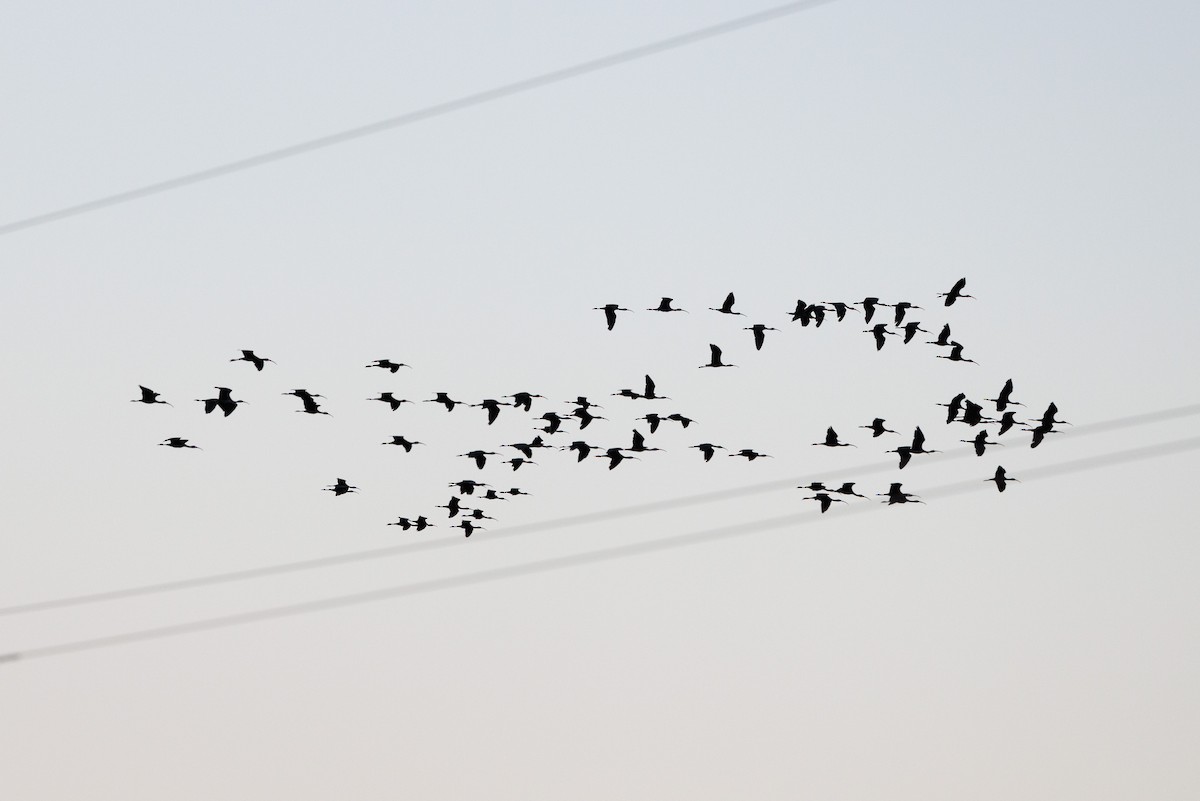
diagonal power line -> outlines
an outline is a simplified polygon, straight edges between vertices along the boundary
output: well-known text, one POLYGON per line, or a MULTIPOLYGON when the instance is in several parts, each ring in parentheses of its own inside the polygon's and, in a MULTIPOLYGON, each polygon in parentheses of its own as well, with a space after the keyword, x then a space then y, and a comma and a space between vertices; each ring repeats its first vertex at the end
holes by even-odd
MULTIPOLYGON (((213 630, 447 590, 491 583, 505 579, 534 575, 571 567, 606 562, 694 545, 730 539, 777 528, 799 526, 827 519, 814 512, 788 515, 570 555, 436 579, 223 616, 0 654, 0 663, 52 657, 213 630)), ((1200 450, 1200 436, 1114 452, 1023 470, 1020 481, 1027 482, 1131 462, 1200 450)), ((942 498, 987 489, 988 480, 970 479, 933 488, 923 493, 926 498, 942 498)), ((882 509, 885 505, 872 503, 853 506, 838 514, 838 518, 882 509)))
POLYGON ((360 126, 201 170, 0 225, 0 236, 182 188, 413 124, 583 76, 776 20, 829 3, 836 0, 798 0, 758 12, 507 84, 454 99, 360 126))
MULTIPOLYGON (((470 545, 464 538, 440 538, 434 540, 366 550, 112 590, 0 607, 0 616, 22 614, 183 590, 393 557, 417 552, 470 545)), ((829 481, 894 470, 895 461, 881 463, 762 483, 626 506, 508 527, 491 532, 487 538, 476 542, 486 542, 521 535, 596 523, 722 501, 793 488, 797 485, 820 480, 829 481)), ((1200 414, 1200 403, 1077 426, 1061 435, 1069 439, 1180 419, 1200 414)), ((961 458, 974 455, 970 446, 924 457, 924 461, 932 462, 961 458)))

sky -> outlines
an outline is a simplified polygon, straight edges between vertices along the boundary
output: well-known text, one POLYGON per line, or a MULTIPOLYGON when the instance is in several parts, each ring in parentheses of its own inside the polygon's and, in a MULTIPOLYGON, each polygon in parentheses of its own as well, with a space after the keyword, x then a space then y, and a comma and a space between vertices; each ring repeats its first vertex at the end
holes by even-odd
MULTIPOLYGON (((523 798, 1006 799, 1191 799, 1197 795, 1199 556, 1190 491, 1197 451, 1165 448, 1197 436, 1197 219, 1200 10, 1182 0, 976 3, 839 0, 665 53, 196 185, 0 235, 1 420, 0 655, 401 587, 387 599, 0 663, 0 780, 20 799, 523 798), (1070 426, 1034 451, 1021 431, 986 453, 882 469, 917 424, 945 452, 976 431, 943 422, 950 397, 992 398, 1008 378, 1034 417, 1053 400, 1070 426), (547 451, 523 469, 476 468, 457 453, 529 440, 535 416, 582 394, 607 418, 554 440, 626 446, 636 425, 658 451, 617 467, 547 451), (790 322, 794 304, 868 297, 916 302, 923 328, 949 323, 974 364, 950 362, 923 336, 876 351, 859 315, 815 329, 790 322), (15 614, 8 607, 400 546, 384 557, 170 592, 15 614), (486 529, 466 540, 437 507, 464 477, 532 493, 487 507, 486 529), (872 494, 897 481, 929 502, 892 507, 852 498, 823 515, 796 485, 835 475, 872 494), (490 428, 482 410, 421 403, 440 390, 469 403, 526 390, 544 395, 532 416, 506 408, 490 428), (719 454, 708 464, 690 446, 704 441, 771 454, 753 463, 719 454), (1052 471, 1045 468, 1161 444, 1154 457, 1052 471), (248 402, 227 418, 201 413, 218 385, 248 402), (612 398, 652 374, 667 401, 612 398), (635 418, 653 411, 695 418, 652 434, 635 418), (326 415, 298 415, 297 386, 325 395, 326 415), (944 308, 936 296, 965 275, 971 299, 944 308), (1000 494, 984 481, 999 463, 1023 481, 1000 494), (1096 424, 1185 407, 1191 411, 1113 429, 1096 424), (421 513, 438 526, 418 534, 386 523, 421 513), (394 412, 367 399, 386 390, 418 402, 394 412), (873 440, 860 427, 877 416, 904 433, 873 440), (244 347, 276 360, 260 373, 235 358, 244 347), (830 425, 857 448, 814 448, 830 425), (715 342, 736 369, 700 369, 715 342), (401 434, 427 442, 409 454, 380 443, 401 434), (608 332, 598 305, 633 308, 608 332), (413 365, 395 375, 363 366, 384 357, 413 365), (709 312, 732 290, 744 318, 709 312), (131 404, 144 384, 174 406, 131 404), (342 476, 360 489, 340 498, 321 490, 342 476), (773 325, 760 352, 743 326, 773 325), (689 314, 645 312, 669 295, 689 314), (204 450, 156 447, 178 435, 204 450), (600 514, 678 498, 654 511, 600 514)), ((730 1, 215 3, 9 3, 0 12, 0 185, 0 226, 508 84, 771 7, 730 1)))

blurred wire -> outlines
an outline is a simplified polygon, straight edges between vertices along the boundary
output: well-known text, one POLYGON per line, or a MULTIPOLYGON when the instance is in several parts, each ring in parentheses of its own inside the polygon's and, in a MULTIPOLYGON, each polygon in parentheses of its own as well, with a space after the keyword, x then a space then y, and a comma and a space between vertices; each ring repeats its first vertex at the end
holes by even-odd
POLYGON ((196 184, 388 131, 628 63, 757 25, 773 21, 822 5, 831 3, 836 0, 800 0, 682 34, 469 95, 368 124, 140 187, 0 225, 0 236, 196 184))
MULTIPOLYGON (((857 504, 828 519, 817 512, 782 516, 577 554, 430 580, 178 624, 0 654, 0 663, 51 657, 200 632, 452 589, 543 573, 570 567, 611 561, 693 545, 728 539, 787 526, 795 526, 883 509, 885 504, 857 504)), ((1120 451, 1024 470, 1018 478, 1024 483, 1113 465, 1200 450, 1200 436, 1176 441, 1120 451)), ((925 490, 924 497, 939 498, 988 489, 988 479, 972 479, 925 490)))
MULTIPOLYGON (((181 590, 391 557, 417 552, 470 545, 464 537, 438 539, 228 572, 114 590, 0 607, 0 616, 21 614, 181 590)), ((485 538, 475 539, 476 544, 514 536, 600 522, 788 489, 815 481, 829 481, 894 470, 896 462, 890 460, 862 467, 846 468, 802 477, 779 480, 576 515, 514 526, 493 531, 485 538)), ((1200 403, 1078 426, 1061 433, 1061 437, 1069 439, 1173 420, 1200 414, 1200 403)), ((965 447, 925 456, 921 461, 930 463, 973 456, 973 447, 965 447)))

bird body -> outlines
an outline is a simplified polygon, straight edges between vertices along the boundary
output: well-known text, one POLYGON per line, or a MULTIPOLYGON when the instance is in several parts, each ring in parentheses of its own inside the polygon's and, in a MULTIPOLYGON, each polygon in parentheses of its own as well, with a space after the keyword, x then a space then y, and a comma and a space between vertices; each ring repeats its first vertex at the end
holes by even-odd
POLYGON ((188 444, 189 440, 185 438, 175 437, 171 437, 158 444, 174 448, 183 448, 202 449, 197 446, 188 444))
POLYGON ((728 364, 722 362, 722 352, 721 348, 714 344, 709 344, 711 354, 709 363, 699 367, 702 369, 708 367, 712 368, 729 367, 736 367, 736 365, 728 364))
POLYGON ((874 439, 886 433, 897 433, 895 430, 888 429, 884 426, 885 420, 882 418, 875 418, 871 425, 858 427, 872 430, 874 439))
POLYGON ((435 398, 426 400, 425 402, 435 402, 443 404, 448 412, 452 412, 454 408, 461 401, 457 401, 450 398, 446 392, 437 392, 435 398))
POLYGON ((954 304, 955 301, 961 298, 973 298, 973 296, 963 294, 962 291, 965 287, 967 278, 963 277, 956 282, 949 292, 945 293, 938 293, 936 297, 944 298, 944 305, 948 307, 954 304))
POLYGON ((418 441, 409 441, 405 436, 399 435, 393 435, 391 442, 380 443, 384 445, 395 445, 403 447, 406 453, 411 451, 414 445, 425 444, 425 443, 418 441))
POLYGON ((875 325, 870 329, 864 330, 864 333, 872 333, 874 337, 877 351, 882 349, 886 341, 886 336, 891 335, 896 335, 894 332, 888 331, 885 323, 880 323, 875 325))
POLYGON ((263 371, 266 362, 275 363, 271 359, 259 357, 251 350, 241 350, 242 356, 229 361, 246 361, 253 364, 257 371, 263 371))
POLYGON ((688 447, 699 449, 703 455, 705 463, 706 462, 710 461, 715 453, 715 449, 724 449, 724 446, 715 445, 710 443, 703 443, 688 447))
POLYGON ((727 314, 745 316, 740 312, 733 311, 733 306, 735 302, 735 298, 734 293, 730 292, 726 297, 721 307, 710 307, 710 309, 722 313, 727 314))
POLYGON ((218 397, 207 399, 196 399, 200 402, 204 403, 205 413, 207 414, 219 408, 224 414, 227 417, 235 411, 238 405, 246 401, 234 400, 231 396, 232 391, 228 388, 224 387, 215 387, 218 391, 218 397))
POLYGON ((131 399, 131 402, 138 402, 146 404, 154 404, 173 405, 165 401, 159 400, 160 394, 144 386, 138 385, 141 392, 141 397, 136 399, 131 399))
POLYGON ((807 500, 815 500, 820 502, 822 514, 826 513, 834 502, 847 502, 842 499, 837 499, 833 498, 828 494, 824 492, 818 492, 816 495, 805 498, 807 500))
POLYGON ((754 341, 756 350, 761 350, 765 340, 765 331, 769 330, 774 331, 779 330, 765 325, 766 324, 756 324, 743 330, 749 330, 753 332, 754 341))
POLYGON ((907 503, 925 503, 912 494, 903 492, 901 488, 902 484, 898 482, 891 484, 888 493, 881 493, 876 495, 887 496, 886 504, 889 505, 907 503))
POLYGON ((811 443, 817 445, 829 447, 857 447, 849 443, 840 442, 837 433, 833 427, 828 427, 824 442, 811 443))
POLYGON ((1001 466, 998 466, 993 477, 984 481, 994 481, 999 492, 1005 492, 1007 482, 1018 482, 1020 480, 1007 476, 1005 469, 1001 466))
POLYGON ((344 479, 339 477, 335 483, 329 487, 323 488, 324 490, 333 492, 335 496, 338 496, 357 491, 357 487, 348 484, 344 479))
POLYGON ((497 455, 496 453, 479 450, 475 450, 459 455, 462 457, 470 458, 475 461, 477 468, 481 470, 483 469, 486 463, 486 457, 492 455, 497 455))
POLYGON ((605 458, 609 459, 608 469, 612 470, 623 461, 627 459, 636 459, 639 457, 628 456, 621 452, 621 448, 614 447, 607 449, 603 454, 597 454, 595 458, 605 458))
POLYGON ((662 297, 660 303, 657 307, 648 309, 649 311, 666 312, 686 312, 686 310, 672 307, 673 298, 667 297, 662 297))
POLYGON ((411 365, 401 363, 397 363, 388 359, 381 359, 373 361, 365 367, 376 367, 389 370, 394 374, 402 367, 409 367, 411 370, 411 365))
POLYGON ((746 458, 749 462, 759 458, 774 458, 767 454, 757 452, 752 449, 742 449, 734 453, 728 455, 732 457, 741 457, 746 458))
POLYGON ((513 407, 522 409, 527 412, 531 411, 532 398, 542 398, 545 396, 524 392, 519 392, 513 395, 503 396, 514 399, 513 407))
POLYGON ((413 402, 406 399, 397 399, 392 392, 382 392, 378 398, 372 398, 367 400, 373 400, 388 403, 392 411, 398 410, 402 404, 413 402))
POLYGON ((607 325, 607 330, 613 330, 617 319, 617 312, 622 311, 629 312, 631 310, 620 307, 619 304, 607 304, 601 307, 594 307, 594 310, 600 310, 604 311, 607 325))

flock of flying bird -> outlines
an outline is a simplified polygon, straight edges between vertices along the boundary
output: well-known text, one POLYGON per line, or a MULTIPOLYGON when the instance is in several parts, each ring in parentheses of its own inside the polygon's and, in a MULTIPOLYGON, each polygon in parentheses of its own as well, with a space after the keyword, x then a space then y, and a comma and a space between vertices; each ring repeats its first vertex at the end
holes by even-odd
MULTIPOLYGON (((594 412, 602 408, 583 395, 565 403, 569 407, 534 415, 534 401, 545 397, 528 391, 483 400, 473 404, 454 399, 445 391, 423 401, 440 404, 450 413, 460 406, 483 409, 488 427, 497 421, 503 407, 515 408, 538 423, 529 441, 501 444, 519 454, 506 459, 493 458, 508 454, 479 448, 460 454, 479 470, 500 463, 512 471, 537 463, 533 455, 556 450, 573 452, 577 463, 591 457, 606 460, 609 471, 628 460, 662 449, 647 445, 646 437, 634 427, 629 445, 605 447, 589 443, 581 437, 565 445, 546 441, 562 434, 569 423, 583 433, 595 420, 608 420, 594 412)), ((1025 406, 1012 398, 1014 382, 1009 378, 995 398, 984 399, 1000 417, 990 417, 991 410, 960 393, 941 406, 947 407, 946 424, 960 423, 978 431, 972 438, 959 440, 972 445, 978 457, 1000 442, 990 440, 985 424, 998 423, 997 438, 1016 428, 1032 432, 1031 447, 1037 447, 1046 435, 1069 423, 1057 418, 1058 409, 1052 402, 1039 419, 1018 421, 1014 407, 1025 406)), ((880 322, 863 331, 873 335, 877 350, 883 348, 888 336, 900 336, 906 345, 924 330, 918 321, 905 321, 908 312, 922 307, 906 301, 886 303, 869 296, 858 303, 832 302, 809 304, 800 299, 791 313, 792 322, 820 327, 829 315, 842 323, 851 311, 860 312, 868 325, 880 307, 894 308, 892 323, 880 322)), ((455 492, 446 504, 438 505, 467 537, 482 527, 480 520, 494 520, 483 508, 464 504, 499 501, 530 494, 517 487, 501 490, 470 478, 449 482, 455 492)), ((803 498, 817 502, 822 513, 850 497, 867 498, 855 490, 855 481, 836 487, 814 482, 798 487, 814 493, 803 498)), ((901 471, 917 456, 940 452, 926 447, 924 432, 917 426, 909 443, 884 452, 897 454, 901 471)), ((230 387, 216 387, 217 396, 198 399, 207 415, 219 410, 227 418, 246 401, 234 399, 230 387)), ((678 424, 682 431, 697 421, 681 413, 661 414, 649 411, 634 420, 645 422, 651 436, 662 426, 678 424)), ((751 448, 731 449, 704 441, 687 447, 698 450, 704 462, 711 461, 719 449, 749 461, 771 456, 751 448)), ((948 323, 931 343, 950 351, 936 357, 959 362, 976 363, 962 356, 963 346, 953 338, 948 323)), ((641 389, 621 389, 611 395, 638 401, 670 400, 658 392, 654 380, 647 374, 641 389)), ((302 388, 282 393, 298 398, 303 406, 295 411, 311 415, 328 415, 317 401, 325 397, 302 388)), ((880 496, 887 505, 924 502, 903 490, 901 482, 893 482, 880 496)), ((436 525, 425 514, 400 518, 388 524, 419 531, 436 525)), ((632 311, 612 302, 595 308, 603 312, 608 331, 614 330, 620 312, 632 311)), ((829 426, 823 439, 811 445, 831 448, 854 447, 829 426)), ((763 349, 767 331, 779 330, 759 322, 743 329, 751 332, 756 350, 763 349)), ((859 428, 870 430, 872 440, 898 432, 886 427, 885 418, 877 418, 859 428)), ((248 362, 260 373, 272 361, 245 349, 234 361, 248 362)), ((368 400, 386 403, 393 412, 412 400, 396 397, 395 392, 384 392, 368 400)), ((721 347, 709 344, 710 359, 699 368, 736 367, 724 361, 721 347)), ((939 294, 947 308, 963 297, 966 279, 958 280, 949 292, 939 294)), ((341 477, 323 489, 339 496, 356 492, 358 488, 341 477)), ((423 442, 394 434, 382 444, 398 446, 408 453, 423 442)), ((408 364, 381 358, 365 365, 395 374, 408 364)), ((141 385, 141 395, 131 402, 171 405, 153 390, 141 385)), ((664 313, 687 312, 666 296, 646 311, 664 313)), ((735 295, 730 292, 722 304, 709 310, 729 316, 745 316, 734 309, 735 295)), ((986 481, 994 482, 1000 492, 1013 480, 1000 465, 986 481)), ((171 437, 158 444, 177 449, 200 449, 184 437, 171 437)))

